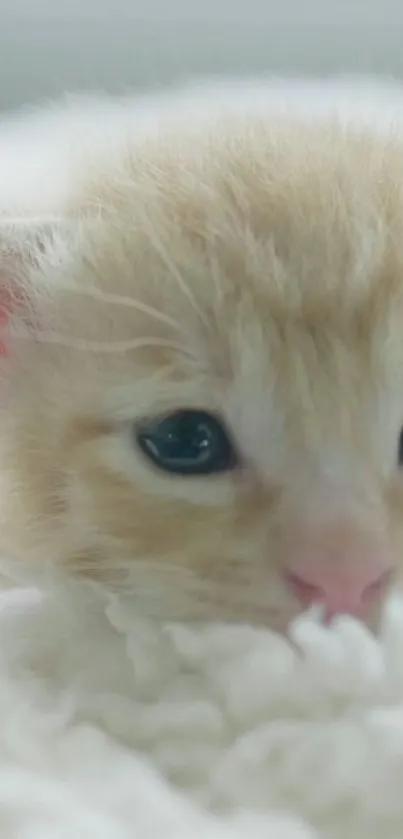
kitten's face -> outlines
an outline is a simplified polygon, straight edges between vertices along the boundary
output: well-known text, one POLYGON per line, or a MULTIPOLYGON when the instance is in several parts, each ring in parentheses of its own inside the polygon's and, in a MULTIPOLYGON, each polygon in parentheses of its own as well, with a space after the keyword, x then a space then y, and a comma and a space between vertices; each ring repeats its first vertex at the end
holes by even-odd
POLYGON ((330 585, 329 615, 334 612, 364 574, 364 596, 351 599, 351 611, 372 622, 391 574, 403 561, 403 475, 399 470, 399 439, 403 418, 403 195, 396 173, 401 164, 400 151, 341 135, 335 128, 268 131, 257 125, 255 131, 238 129, 230 140, 210 138, 191 148, 150 149, 91 185, 81 202, 103 207, 103 217, 81 219, 66 249, 59 256, 58 243, 35 275, 35 282, 47 292, 31 299, 30 322, 38 337, 30 341, 11 338, 3 361, 4 394, 1 410, 1 528, 4 550, 36 568, 57 566, 69 575, 97 580, 114 589, 130 590, 145 613, 168 618, 246 620, 285 630, 289 620, 330 585))

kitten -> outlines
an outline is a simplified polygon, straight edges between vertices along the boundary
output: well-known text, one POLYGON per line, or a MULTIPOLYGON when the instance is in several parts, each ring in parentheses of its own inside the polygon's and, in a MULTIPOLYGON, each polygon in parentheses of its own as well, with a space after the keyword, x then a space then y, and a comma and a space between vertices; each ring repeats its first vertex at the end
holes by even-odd
POLYGON ((193 89, 138 102, 99 100, 76 102, 3 125, 0 140, 2 187, 1 261, 0 550, 41 586, 51 574, 67 580, 93 580, 110 590, 130 593, 141 612, 162 619, 247 621, 285 631, 291 619, 312 603, 321 603, 326 619, 345 611, 375 626, 386 594, 403 563, 403 170, 403 98, 398 90, 359 88, 349 103, 349 86, 258 84, 193 89))

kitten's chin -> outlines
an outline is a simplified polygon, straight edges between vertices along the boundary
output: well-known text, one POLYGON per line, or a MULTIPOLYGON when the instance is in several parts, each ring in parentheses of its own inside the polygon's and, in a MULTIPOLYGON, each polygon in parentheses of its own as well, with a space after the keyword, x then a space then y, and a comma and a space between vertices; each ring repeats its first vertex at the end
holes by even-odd
MULTIPOLYGON (((73 611, 75 603, 79 609, 82 603, 101 606, 113 602, 122 608, 130 623, 135 623, 141 620, 149 620, 156 623, 179 623, 192 625, 223 624, 236 627, 244 626, 272 632, 288 638, 293 637, 293 624, 304 616, 309 617, 329 628, 344 615, 337 615, 328 621, 318 606, 304 611, 292 598, 279 596, 276 603, 238 603, 210 598, 204 599, 178 596, 178 592, 168 595, 165 587, 164 592, 157 586, 152 586, 152 593, 147 592, 146 587, 133 584, 111 585, 107 581, 81 580, 57 574, 44 574, 42 579, 29 580, 28 585, 49 593, 62 602, 69 602, 73 611)), ((380 603, 377 608, 366 614, 361 622, 376 636, 381 630, 384 604, 380 603)), ((23 577, 24 587, 28 587, 25 573, 23 577)), ((20 578, 19 585, 23 584, 20 578)))
POLYGON ((355 621, 363 626, 376 637, 380 635, 382 628, 385 604, 382 604, 375 610, 359 617, 354 615, 343 613, 337 614, 327 617, 321 610, 314 607, 310 610, 297 612, 289 622, 284 634, 288 636, 293 635, 293 626, 298 620, 310 617, 326 629, 331 629, 337 626, 338 622, 346 619, 350 621, 355 621))
POLYGON ((293 636, 293 627, 296 622, 304 618, 312 620, 325 628, 330 629, 336 625, 338 621, 344 619, 355 620, 367 628, 373 635, 377 636, 381 633, 385 608, 385 601, 373 609, 360 617, 341 613, 327 618, 324 611, 320 606, 313 606, 308 609, 304 610, 296 606, 285 609, 277 614, 268 613, 261 609, 257 609, 245 620, 232 619, 232 623, 246 623, 257 628, 271 631, 289 638, 293 636))

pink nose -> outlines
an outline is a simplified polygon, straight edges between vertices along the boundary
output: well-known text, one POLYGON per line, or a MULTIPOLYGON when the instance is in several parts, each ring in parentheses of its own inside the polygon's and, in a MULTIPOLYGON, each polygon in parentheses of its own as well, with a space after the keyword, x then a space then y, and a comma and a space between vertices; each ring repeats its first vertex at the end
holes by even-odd
POLYGON ((333 570, 326 566, 326 563, 302 562, 298 564, 298 571, 288 570, 285 575, 288 586, 305 609, 314 604, 319 604, 324 607, 326 620, 330 619, 336 615, 347 614, 363 620, 369 610, 377 605, 388 586, 392 572, 384 567, 383 563, 371 562, 355 568, 353 562, 351 568, 346 568, 338 573, 337 568, 333 570))

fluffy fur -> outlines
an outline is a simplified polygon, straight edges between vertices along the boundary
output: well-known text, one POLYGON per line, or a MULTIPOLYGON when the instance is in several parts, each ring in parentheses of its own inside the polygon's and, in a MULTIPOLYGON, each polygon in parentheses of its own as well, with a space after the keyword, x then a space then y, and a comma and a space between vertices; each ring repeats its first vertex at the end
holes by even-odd
POLYGON ((6 839, 66 836, 91 837, 201 836, 240 839, 251 835, 289 839, 400 839, 402 832, 402 605, 392 605, 379 640, 347 618, 329 630, 302 619, 291 626, 292 645, 281 636, 241 626, 246 621, 284 631, 300 609, 281 574, 290 551, 303 544, 307 530, 340 515, 345 553, 385 552, 398 574, 402 566, 403 483, 396 456, 403 417, 403 187, 402 95, 397 87, 255 84, 193 89, 148 101, 79 101, 3 125, 0 135, 1 196, 0 547, 12 573, 35 582, 38 592, 6 596, 0 618, 0 830, 6 839), (241 455, 241 467, 230 476, 178 480, 155 471, 137 449, 133 431, 137 420, 186 405, 211 410, 224 417, 241 455))
MULTIPOLYGON (((307 88, 305 115, 292 90, 282 100, 280 87, 262 85, 194 90, 134 106, 132 101, 74 103, 4 128, 0 158, 9 168, 4 187, 2 239, 3 341, 0 422, 0 527, 2 552, 38 577, 42 572, 101 581, 111 590, 131 591, 144 613, 165 618, 247 620, 284 630, 301 606, 281 576, 288 557, 304 543, 306 528, 319 527, 329 514, 343 521, 344 552, 384 552, 396 570, 401 566, 403 482, 397 466, 398 439, 403 419, 402 375, 403 259, 403 147, 398 117, 393 122, 388 97, 371 125, 365 110, 349 111, 336 87, 323 109, 324 93, 317 87, 316 113, 307 88), (205 478, 176 479, 153 469, 136 447, 133 428, 140 419, 191 406, 218 413, 229 428, 240 455, 241 466, 234 473, 205 478), (9 154, 13 135, 23 174, 17 178, 9 154)), ((356 102, 370 103, 369 91, 358 87, 356 102)))

